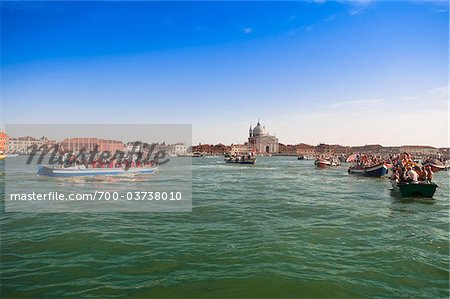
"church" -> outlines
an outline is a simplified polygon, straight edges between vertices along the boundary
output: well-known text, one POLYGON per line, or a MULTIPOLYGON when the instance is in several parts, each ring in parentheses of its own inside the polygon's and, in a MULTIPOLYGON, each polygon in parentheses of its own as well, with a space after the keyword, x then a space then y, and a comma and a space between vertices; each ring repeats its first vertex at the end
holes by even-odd
POLYGON ((261 125, 259 121, 254 129, 250 126, 248 142, 255 154, 271 154, 278 153, 279 149, 279 144, 278 140, 275 136, 269 135, 264 126, 261 125))

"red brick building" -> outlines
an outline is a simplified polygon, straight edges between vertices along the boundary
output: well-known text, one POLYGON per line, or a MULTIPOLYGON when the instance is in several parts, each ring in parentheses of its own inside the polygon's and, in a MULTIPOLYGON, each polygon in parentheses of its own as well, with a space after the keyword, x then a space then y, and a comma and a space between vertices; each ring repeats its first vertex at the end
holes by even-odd
POLYGON ((314 156, 316 152, 315 146, 310 145, 302 143, 301 143, 296 146, 296 154, 299 156, 314 156))
POLYGON ((278 154, 283 155, 288 155, 293 156, 297 155, 297 146, 295 145, 287 145, 280 143, 279 144, 279 150, 278 154))
POLYGON ((122 141, 101 139, 97 138, 76 138, 68 138, 59 143, 60 147, 65 151, 78 151, 84 149, 88 152, 93 150, 97 146, 99 151, 109 151, 113 153, 117 151, 126 151, 126 145, 122 141))
POLYGON ((231 149, 231 146, 227 146, 223 144, 220 143, 216 145, 208 144, 201 144, 192 147, 192 152, 197 152, 215 155, 222 155, 226 153, 229 153, 231 149))

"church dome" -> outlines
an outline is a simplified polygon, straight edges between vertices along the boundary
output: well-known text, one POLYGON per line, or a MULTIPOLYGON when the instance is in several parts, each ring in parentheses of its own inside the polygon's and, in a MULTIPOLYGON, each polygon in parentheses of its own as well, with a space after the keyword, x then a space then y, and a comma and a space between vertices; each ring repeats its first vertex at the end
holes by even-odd
POLYGON ((267 133, 266 129, 258 122, 256 127, 253 130, 253 136, 257 136, 266 135, 267 133))

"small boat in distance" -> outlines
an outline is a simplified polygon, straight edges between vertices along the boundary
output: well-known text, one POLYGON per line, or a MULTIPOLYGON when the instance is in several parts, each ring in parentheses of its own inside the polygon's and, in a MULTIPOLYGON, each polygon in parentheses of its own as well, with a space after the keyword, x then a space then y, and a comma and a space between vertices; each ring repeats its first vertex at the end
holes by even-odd
POLYGON ((203 157, 203 154, 199 152, 194 152, 192 155, 192 157, 203 157))
POLYGON ((305 156, 301 155, 302 156, 298 156, 297 159, 298 160, 305 160, 305 156))
POLYGON ((322 168, 334 166, 338 166, 341 164, 339 160, 331 159, 323 159, 319 158, 314 161, 314 165, 320 168, 322 168))
POLYGON ((6 158, 17 157, 18 157, 18 154, 6 154, 6 158))
POLYGON ((248 155, 247 156, 241 155, 243 156, 226 156, 224 160, 225 162, 225 163, 244 164, 255 164, 256 162, 256 157, 248 155))
POLYGON ((42 165, 38 165, 37 175, 42 176, 65 177, 89 176, 114 175, 139 174, 153 174, 157 172, 158 168, 157 166, 149 167, 132 167, 127 170, 121 167, 115 168, 81 168, 69 167, 65 168, 61 167, 51 167, 42 165))
POLYGON ((399 192, 402 197, 416 197, 418 196, 423 197, 432 198, 438 186, 434 183, 422 182, 398 182, 395 180, 391 180, 391 183, 395 191, 399 192))
POLYGON ((353 174, 362 175, 368 177, 381 177, 387 175, 388 171, 388 167, 385 163, 381 163, 376 165, 366 167, 359 165, 353 165, 349 167, 348 172, 349 174, 353 174))

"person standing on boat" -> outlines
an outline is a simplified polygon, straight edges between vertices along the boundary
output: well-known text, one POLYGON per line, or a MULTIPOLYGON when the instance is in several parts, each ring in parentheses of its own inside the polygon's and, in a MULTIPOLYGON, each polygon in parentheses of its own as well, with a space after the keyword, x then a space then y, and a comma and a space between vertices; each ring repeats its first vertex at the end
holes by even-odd
POLYGON ((431 168, 431 166, 427 166, 426 171, 427 169, 427 177, 426 177, 428 182, 431 183, 433 178, 433 172, 431 168))
POLYGON ((428 173, 425 167, 423 167, 420 169, 419 176, 419 180, 422 181, 426 181, 428 176, 428 173))

